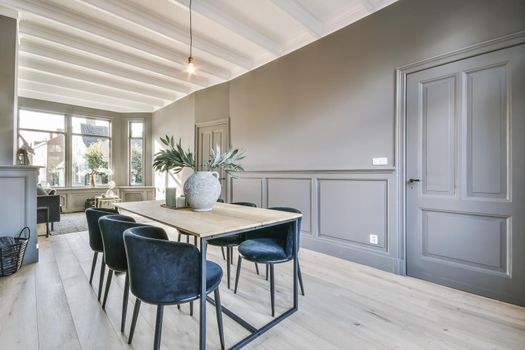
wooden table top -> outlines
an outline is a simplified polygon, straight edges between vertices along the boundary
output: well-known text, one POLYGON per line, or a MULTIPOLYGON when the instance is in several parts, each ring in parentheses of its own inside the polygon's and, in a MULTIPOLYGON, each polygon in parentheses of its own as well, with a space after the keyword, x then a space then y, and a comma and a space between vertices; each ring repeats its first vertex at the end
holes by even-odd
POLYGON ((222 203, 216 203, 211 212, 194 212, 190 208, 172 209, 160 206, 165 203, 162 199, 152 201, 128 202, 114 204, 120 209, 134 213, 175 228, 186 233, 199 237, 208 237, 227 233, 253 229, 282 222, 289 222, 302 216, 302 214, 259 208, 255 208, 237 205, 222 203))

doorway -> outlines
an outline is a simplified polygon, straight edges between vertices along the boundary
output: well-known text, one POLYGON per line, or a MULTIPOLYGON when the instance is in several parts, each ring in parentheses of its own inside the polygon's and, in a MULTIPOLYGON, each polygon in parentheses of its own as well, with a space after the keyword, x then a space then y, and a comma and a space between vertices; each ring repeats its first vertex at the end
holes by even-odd
MULTIPOLYGON (((211 121, 209 122, 197 123, 195 129, 196 153, 197 170, 204 170, 206 164, 210 158, 211 152, 218 145, 220 148, 222 154, 230 148, 229 119, 221 119, 219 120, 211 121)), ((229 190, 226 173, 222 170, 218 171, 220 175, 219 180, 221 184, 221 192, 220 199, 227 201, 229 190)))

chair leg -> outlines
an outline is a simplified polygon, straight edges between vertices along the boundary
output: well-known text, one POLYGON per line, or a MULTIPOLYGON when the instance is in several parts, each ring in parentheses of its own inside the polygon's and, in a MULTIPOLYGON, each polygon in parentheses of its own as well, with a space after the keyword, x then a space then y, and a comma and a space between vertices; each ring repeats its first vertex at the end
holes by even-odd
POLYGON ((270 268, 270 285, 271 301, 272 317, 276 316, 275 315, 275 290, 274 271, 274 265, 272 264, 268 264, 270 265, 269 270, 270 268))
POLYGON ((105 310, 105 308, 107 300, 110 287, 113 273, 113 270, 109 269, 107 278, 105 292, 103 301, 102 305, 102 309, 105 310))
POLYGON ((224 247, 221 247, 221 251, 223 259, 224 260, 226 260, 224 249, 224 247))
POLYGON ((127 310, 129 294, 129 273, 126 272, 125 282, 123 300, 122 314, 121 321, 121 332, 124 332, 125 323, 127 314, 127 310))
POLYGON ((102 260, 100 270, 99 288, 98 293, 98 299, 99 303, 101 301, 103 285, 104 278, 106 266, 105 265, 104 257, 102 255, 102 260))
POLYGON ((231 252, 229 247, 226 247, 226 253, 227 275, 227 288, 230 289, 230 275, 231 257, 231 252))
POLYGON ((190 316, 193 317, 194 309, 194 305, 192 300, 190 303, 190 316))
POLYGON ((238 261, 236 274, 235 285, 234 292, 236 295, 237 291, 238 285, 240 273, 242 261, 242 258, 239 254, 238 261))
POLYGON ((269 264, 266 264, 266 281, 268 281, 269 271, 269 264))
POLYGON ((99 253, 95 251, 93 256, 91 272, 90 273, 89 285, 90 284, 91 286, 93 278, 96 265, 98 254, 99 253))
POLYGON ((304 296, 305 295, 303 282, 301 270, 300 268, 300 264, 298 262, 298 277, 301 290, 301 294, 304 296))
POLYGON ((133 312, 132 320, 129 337, 128 342, 128 344, 131 344, 138 316, 140 308, 141 302, 142 301, 137 298, 135 304, 133 312))
POLYGON ((259 275, 260 274, 259 271, 258 264, 257 263, 253 263, 255 264, 256 274, 259 275))
POLYGON ((54 222, 51 222, 51 231, 54 231, 54 222))
POLYGON ((158 350, 160 349, 161 339, 162 326, 163 314, 163 305, 158 305, 157 308, 156 322, 155 327, 154 346, 154 350, 158 350))
POLYGON ((223 326, 222 311, 219 287, 217 287, 214 291, 214 295, 216 308, 217 320, 219 331, 221 350, 225 350, 224 335, 223 326))

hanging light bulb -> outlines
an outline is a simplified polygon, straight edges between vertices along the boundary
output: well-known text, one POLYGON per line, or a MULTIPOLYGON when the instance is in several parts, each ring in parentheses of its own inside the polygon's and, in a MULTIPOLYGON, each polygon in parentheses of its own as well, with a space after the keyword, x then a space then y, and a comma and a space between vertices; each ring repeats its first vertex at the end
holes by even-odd
POLYGON ((191 57, 188 57, 188 61, 186 69, 187 71, 190 75, 194 73, 195 70, 194 61, 193 57, 189 56, 191 57))
POLYGON ((195 71, 194 59, 192 56, 192 0, 190 0, 189 5, 189 15, 190 35, 190 52, 186 69, 188 73, 188 74, 192 75, 195 71))

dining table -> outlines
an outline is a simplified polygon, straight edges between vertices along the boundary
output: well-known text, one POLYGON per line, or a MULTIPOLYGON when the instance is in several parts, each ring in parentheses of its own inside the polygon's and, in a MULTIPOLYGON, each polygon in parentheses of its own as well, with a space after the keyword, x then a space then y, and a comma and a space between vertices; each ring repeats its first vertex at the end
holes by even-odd
MULTIPOLYGON (((185 234, 194 236, 200 246, 200 296, 206 295, 206 264, 207 242, 211 239, 253 231, 272 226, 287 224, 293 226, 290 232, 294 235, 292 252, 293 272, 293 306, 261 327, 257 327, 233 311, 222 305, 222 312, 247 330, 250 333, 228 349, 240 349, 287 318, 298 310, 298 246, 301 214, 261 208, 255 208, 225 203, 215 203, 211 211, 201 212, 194 211, 190 208, 166 208, 164 200, 151 200, 149 201, 115 203, 116 208, 133 213, 176 229, 185 234)), ((204 350, 206 346, 206 301, 214 304, 214 300, 209 296, 200 298, 199 329, 199 349, 204 350)))

